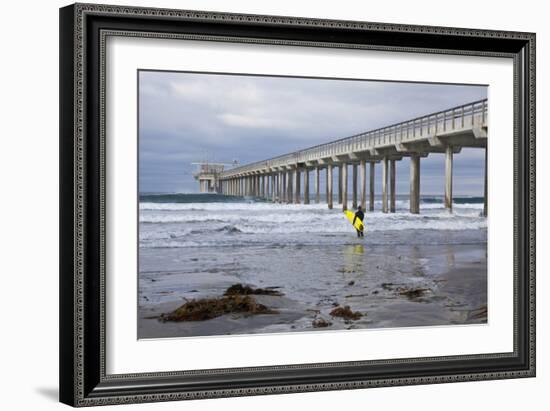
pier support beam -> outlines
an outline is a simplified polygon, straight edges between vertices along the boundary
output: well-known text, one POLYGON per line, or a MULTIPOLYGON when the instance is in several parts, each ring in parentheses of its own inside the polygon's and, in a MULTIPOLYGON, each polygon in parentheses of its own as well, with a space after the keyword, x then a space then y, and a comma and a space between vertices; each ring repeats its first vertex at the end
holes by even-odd
POLYGON ((488 168, 488 147, 485 147, 485 159, 484 180, 484 201, 483 216, 487 217, 488 213, 488 174, 487 176, 488 168))
POLYGON ((276 200, 276 174, 274 173, 272 174, 271 175, 271 186, 270 184, 271 190, 271 198, 272 202, 275 202, 276 200))
POLYGON ((388 169, 388 158, 384 157, 382 162, 383 166, 382 175, 382 209, 383 213, 387 213, 388 211, 388 195, 387 191, 388 169))
POLYGON ((338 203, 341 204, 342 202, 342 165, 338 166, 338 203))
POLYGON ((327 174, 326 178, 327 190, 327 204, 329 209, 333 209, 333 168, 332 164, 328 164, 327 167, 327 174))
POLYGON ((346 163, 343 163, 341 167, 342 175, 342 208, 344 211, 347 210, 348 190, 348 181, 347 170, 348 168, 346 163))
POLYGON ((260 181, 259 190, 259 194, 262 198, 264 195, 264 191, 265 177, 266 176, 263 175, 259 176, 260 181))
POLYGON ((452 193, 453 173, 453 150, 451 145, 447 145, 445 152, 445 192, 444 203, 445 207, 448 211, 452 212, 452 205, 453 197, 452 193))
POLYGON ((297 167, 294 171, 294 179, 293 183, 294 189, 294 201, 296 204, 300 204, 301 200, 301 181, 300 176, 301 172, 300 171, 297 167))
POLYGON ((282 202, 283 188, 283 173, 280 171, 279 170, 278 177, 277 200, 280 204, 282 202))
POLYGON ((315 192, 316 203, 320 203, 320 189, 319 191, 320 181, 319 179, 320 175, 320 169, 317 165, 317 167, 315 167, 314 188, 315 192))
POLYGON ((370 184, 369 191, 370 189, 369 196, 369 211, 374 211, 374 204, 375 184, 375 164, 374 162, 370 162, 370 170, 369 176, 370 184))
POLYGON ((287 173, 287 203, 292 203, 293 201, 293 186, 292 182, 293 176, 293 171, 291 170, 290 169, 287 173))
POLYGON ((309 194, 309 169, 306 168, 304 171, 304 204, 308 204, 310 203, 309 194))
POLYGON ((390 211, 391 213, 395 213, 396 207, 395 208, 396 192, 396 167, 395 160, 391 159, 393 160, 390 160, 390 211))
POLYGON ((411 156, 410 165, 411 163, 410 170, 410 212, 414 214, 419 214, 420 192, 420 156, 416 154, 411 156))
POLYGON ((361 160, 360 163, 361 188, 361 206, 364 212, 366 209, 366 164, 365 160, 361 160))
POLYGON ((357 164, 353 164, 352 167, 352 187, 353 191, 352 198, 352 206, 355 210, 356 209, 358 204, 357 203, 357 164))
POLYGON ((281 202, 286 202, 287 198, 287 182, 288 184, 287 177, 287 173, 286 171, 282 173, 282 179, 281 196, 281 202))

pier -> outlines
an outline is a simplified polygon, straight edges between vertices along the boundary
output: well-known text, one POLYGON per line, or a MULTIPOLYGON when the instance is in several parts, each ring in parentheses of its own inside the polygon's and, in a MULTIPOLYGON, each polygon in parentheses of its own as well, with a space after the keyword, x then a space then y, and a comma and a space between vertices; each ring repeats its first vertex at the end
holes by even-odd
MULTIPOLYGON (((396 185, 396 162, 410 157, 410 212, 416 214, 420 213, 420 185, 421 159, 432 153, 444 153, 446 162, 441 173, 445 173, 444 206, 452 212, 453 194, 453 158, 464 147, 484 149, 487 163, 487 140, 488 132, 487 99, 484 99, 344 138, 268 159, 221 171, 216 176, 214 184, 222 194, 241 196, 256 196, 282 203, 301 203, 303 187, 303 204, 310 204, 311 200, 320 203, 320 172, 326 173, 326 199, 328 208, 333 209, 333 194, 337 190, 338 202, 343 210, 361 205, 364 210, 374 211, 375 179, 375 163, 382 163, 382 212, 395 213, 396 185), (334 172, 338 173, 337 188, 332 187, 334 172), (313 192, 310 197, 310 174, 314 177, 313 192), (348 174, 351 166, 352 185, 348 188, 348 174), (369 184, 367 197, 367 163, 369 171, 369 184), (351 190, 352 202, 348 205, 348 194, 351 190)), ((484 212, 487 216, 487 165, 485 163, 484 212)))

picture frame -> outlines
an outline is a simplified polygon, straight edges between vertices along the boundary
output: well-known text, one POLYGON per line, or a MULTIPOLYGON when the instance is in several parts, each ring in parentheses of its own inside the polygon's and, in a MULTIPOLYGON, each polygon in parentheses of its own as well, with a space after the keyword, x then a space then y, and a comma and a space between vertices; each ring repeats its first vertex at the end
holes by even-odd
POLYGON ((535 33, 345 21, 87 4, 73 4, 60 10, 60 401, 73 406, 85 406, 331 390, 529 377, 535 377, 535 33), (509 222, 513 227, 513 351, 462 355, 366 360, 358 357, 355 361, 282 364, 250 367, 193 369, 138 373, 110 374, 106 372, 106 317, 106 260, 109 256, 105 241, 109 218, 106 214, 106 126, 105 95, 108 81, 105 66, 105 41, 108 36, 199 40, 241 44, 267 44, 290 47, 312 47, 345 50, 364 50, 456 56, 477 56, 508 59, 513 62, 514 218, 509 222))

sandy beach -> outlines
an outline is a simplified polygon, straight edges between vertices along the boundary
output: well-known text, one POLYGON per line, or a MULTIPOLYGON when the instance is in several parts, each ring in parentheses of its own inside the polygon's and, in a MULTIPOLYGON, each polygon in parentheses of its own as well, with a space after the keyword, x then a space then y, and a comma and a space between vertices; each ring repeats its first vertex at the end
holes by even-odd
POLYGON ((224 258, 212 258, 212 250, 198 248, 193 250, 192 256, 178 248, 142 249, 139 257, 148 262, 147 266, 155 266, 155 260, 163 262, 164 272, 148 271, 140 274, 140 296, 138 330, 138 338, 152 338, 308 331, 487 323, 487 264, 485 244, 371 245, 368 237, 364 240, 351 238, 352 242, 344 245, 321 245, 257 247, 250 246, 234 247, 223 250, 224 258), (248 284, 253 287, 276 287, 284 296, 259 295, 255 297, 258 302, 279 312, 275 314, 246 315, 234 313, 203 321, 163 322, 158 319, 161 314, 171 312, 187 301, 222 296, 227 288, 236 283, 248 284), (348 320, 329 314, 338 306, 348 306, 362 317, 356 320, 348 320), (313 326, 320 321, 326 326, 321 328, 313 326))

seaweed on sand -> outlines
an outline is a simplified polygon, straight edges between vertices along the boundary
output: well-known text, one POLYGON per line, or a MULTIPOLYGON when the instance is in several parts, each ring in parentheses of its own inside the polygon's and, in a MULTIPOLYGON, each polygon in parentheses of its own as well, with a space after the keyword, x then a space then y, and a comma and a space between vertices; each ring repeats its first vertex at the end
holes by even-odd
POLYGON ((398 290, 400 295, 406 296, 407 298, 411 299, 415 299, 421 297, 427 292, 431 291, 430 289, 426 288, 402 288, 398 290))
POLYGON ((266 295, 281 296, 284 294, 274 288, 277 287, 261 288, 253 288, 247 285, 242 284, 238 283, 231 286, 226 290, 224 294, 225 296, 238 295, 266 295))
POLYGON ((334 317, 340 317, 346 320, 356 320, 360 319, 363 315, 362 313, 352 311, 349 306, 340 306, 330 311, 330 315, 334 317))
POLYGON ((171 313, 161 314, 159 320, 164 322, 169 321, 173 321, 177 322, 184 321, 200 321, 212 319, 226 314, 235 313, 243 313, 248 315, 265 314, 277 314, 278 311, 270 309, 264 305, 259 303, 252 296, 233 295, 216 298, 208 298, 188 301, 171 313))
POLYGON ((313 328, 323 328, 331 326, 332 324, 331 322, 326 320, 322 318, 318 318, 320 319, 315 319, 312 323, 313 328))

